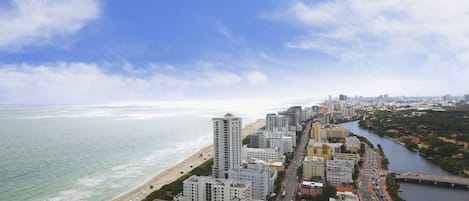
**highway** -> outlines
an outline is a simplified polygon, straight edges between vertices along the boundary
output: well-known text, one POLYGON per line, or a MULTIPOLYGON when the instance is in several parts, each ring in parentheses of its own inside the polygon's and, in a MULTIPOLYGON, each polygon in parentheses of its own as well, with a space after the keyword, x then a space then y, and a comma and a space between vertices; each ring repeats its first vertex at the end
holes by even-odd
POLYGON ((311 121, 307 121, 304 128, 302 133, 299 139, 299 145, 296 147, 293 158, 289 166, 286 170, 285 178, 282 182, 283 190, 286 191, 284 198, 281 194, 277 196, 277 201, 288 201, 293 200, 299 184, 299 181, 297 177, 297 170, 301 165, 305 155, 306 150, 306 146, 309 140, 309 134, 311 126, 311 121))

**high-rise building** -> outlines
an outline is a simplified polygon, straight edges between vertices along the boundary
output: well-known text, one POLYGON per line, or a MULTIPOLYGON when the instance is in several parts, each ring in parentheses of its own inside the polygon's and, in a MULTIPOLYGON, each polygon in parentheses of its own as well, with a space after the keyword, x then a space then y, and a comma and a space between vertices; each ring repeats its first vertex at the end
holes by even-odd
POLYGON ((217 178, 228 178, 228 170, 234 168, 238 168, 241 164, 242 129, 242 123, 241 118, 232 116, 232 114, 228 113, 222 118, 213 118, 213 122, 214 144, 213 142, 214 150, 214 162, 212 170, 213 172, 213 176, 217 178))
POLYGON ((469 102, 469 94, 465 94, 467 95, 464 95, 464 100, 467 102, 469 102))
POLYGON ((283 131, 287 131, 289 128, 289 124, 290 120, 288 116, 279 114, 270 113, 266 115, 266 130, 271 131, 277 131, 275 130, 283 131))
POLYGON ((340 94, 339 96, 339 100, 347 100, 347 96, 343 94, 340 94))
POLYGON ((250 136, 249 135, 250 141, 249 147, 254 148, 267 148, 267 138, 269 134, 269 132, 264 130, 259 130, 254 133, 253 132, 250 136))
POLYGON ((249 182, 244 182, 236 181, 229 179, 224 179, 216 178, 205 176, 198 176, 194 175, 186 179, 183 183, 183 192, 182 199, 178 197, 178 200, 189 201, 227 201, 238 200, 240 201, 251 200, 251 187, 249 182))
POLYGON ((311 138, 312 140, 317 142, 321 142, 321 123, 319 122, 315 122, 312 124, 311 133, 311 138))
POLYGON ((323 181, 325 180, 325 165, 324 158, 320 157, 314 157, 306 156, 303 162, 303 179, 306 180, 310 180, 314 178, 316 178, 323 181))
POLYGON ((232 169, 229 172, 229 178, 235 181, 244 182, 250 182, 251 190, 251 198, 258 200, 266 200, 267 195, 268 195, 274 191, 274 182, 277 176, 276 172, 271 172, 270 167, 260 162, 251 162, 238 168, 232 169))

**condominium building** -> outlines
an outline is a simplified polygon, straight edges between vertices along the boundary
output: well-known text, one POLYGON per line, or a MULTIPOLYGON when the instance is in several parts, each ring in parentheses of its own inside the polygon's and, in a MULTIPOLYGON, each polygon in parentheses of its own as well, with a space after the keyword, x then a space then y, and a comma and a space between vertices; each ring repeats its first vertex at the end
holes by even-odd
POLYGON ((235 117, 228 112, 223 118, 213 118, 214 148, 214 163, 212 168, 213 176, 217 178, 228 178, 228 170, 230 169, 239 167, 241 164, 241 156, 242 134, 242 123, 241 118, 235 117))
POLYGON ((254 133, 253 133, 249 136, 250 140, 250 144, 249 144, 251 148, 267 148, 267 135, 269 135, 269 133, 267 131, 263 130, 259 130, 254 133))
POLYGON ((339 153, 340 153, 340 148, 342 145, 342 143, 323 143, 310 140, 308 145, 307 148, 307 156, 311 156, 322 157, 326 160, 331 160, 332 156, 332 154, 339 153))
POLYGON ((251 187, 249 182, 233 181, 235 180, 227 179, 215 178, 207 176, 198 176, 194 175, 186 179, 183 183, 183 191, 182 200, 180 197, 179 200, 190 201, 218 201, 247 200, 251 200, 251 187))
POLYGON ((289 153, 293 152, 293 140, 291 136, 282 136, 282 149, 283 153, 289 153))
POLYGON ((347 185, 353 181, 352 177, 354 165, 352 161, 348 160, 327 160, 326 163, 326 179, 329 184, 336 185, 336 186, 347 185))
POLYGON ((325 165, 324 158, 320 157, 316 157, 306 156, 303 162, 303 179, 306 180, 311 180, 312 178, 316 178, 321 180, 322 181, 326 180, 325 179, 325 165))
POLYGON ((319 122, 315 122, 312 124, 311 133, 311 139, 317 142, 321 142, 322 137, 321 136, 321 123, 319 122))
POLYGON ((267 195, 268 195, 274 191, 274 182, 277 176, 276 171, 271 171, 270 167, 259 162, 250 162, 238 168, 232 169, 229 172, 229 178, 235 181, 249 182, 251 187, 251 198, 259 200, 266 200, 267 195))
POLYGON ((248 161, 246 162, 259 160, 273 162, 282 162, 284 161, 282 155, 279 151, 279 149, 263 148, 248 148, 247 146, 243 146, 242 151, 242 161, 248 161))
POLYGON ((290 122, 290 118, 288 116, 279 114, 270 113, 266 115, 266 130, 269 131, 277 131, 275 130, 283 131, 287 131, 289 127, 290 122))

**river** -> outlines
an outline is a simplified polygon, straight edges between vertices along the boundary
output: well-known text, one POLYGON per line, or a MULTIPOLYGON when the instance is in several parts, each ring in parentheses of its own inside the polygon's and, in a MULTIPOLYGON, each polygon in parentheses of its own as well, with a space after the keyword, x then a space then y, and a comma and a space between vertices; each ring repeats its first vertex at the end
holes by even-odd
MULTIPOLYGON (((418 172, 439 175, 452 175, 445 171, 438 166, 432 163, 423 157, 416 153, 408 150, 402 145, 387 138, 379 136, 359 127, 357 121, 352 122, 340 124, 347 128, 352 132, 358 135, 365 137, 376 146, 376 145, 380 143, 390 163, 389 166, 389 170, 400 171, 418 172)), ((401 191, 401 196, 408 201, 439 201, 443 200, 462 201, 469 201, 469 191, 421 185, 405 183, 400 183, 402 192, 401 191)))

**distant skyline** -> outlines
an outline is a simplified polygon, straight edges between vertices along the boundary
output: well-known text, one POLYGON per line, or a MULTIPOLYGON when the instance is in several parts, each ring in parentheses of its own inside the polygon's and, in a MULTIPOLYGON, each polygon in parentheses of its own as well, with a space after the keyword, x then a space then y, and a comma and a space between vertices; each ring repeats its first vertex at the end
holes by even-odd
POLYGON ((65 0, 61 1, 12 0, 0 2, 0 104, 93 104, 147 101, 227 99, 274 99, 296 98, 327 99, 330 93, 334 98, 340 94, 366 96, 376 96, 387 93, 391 96, 441 96, 445 94, 461 96, 469 92, 469 1, 459 0, 447 2, 434 0, 416 1, 392 0, 296 1, 192 1, 186 2, 158 1, 65 0))

